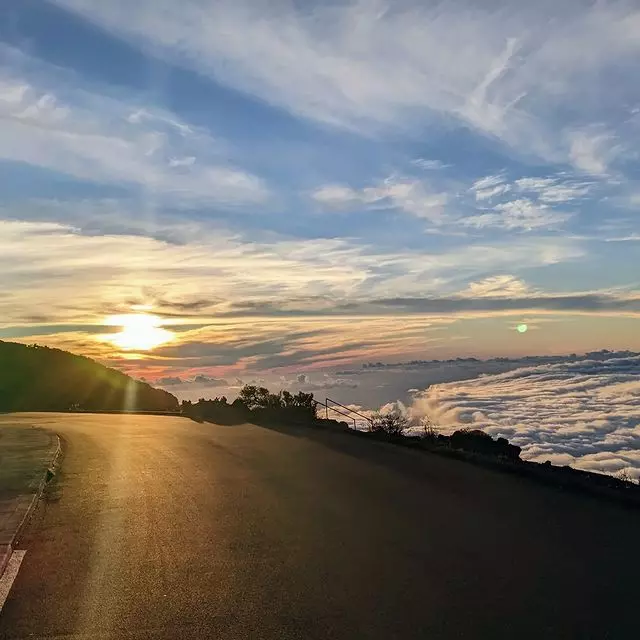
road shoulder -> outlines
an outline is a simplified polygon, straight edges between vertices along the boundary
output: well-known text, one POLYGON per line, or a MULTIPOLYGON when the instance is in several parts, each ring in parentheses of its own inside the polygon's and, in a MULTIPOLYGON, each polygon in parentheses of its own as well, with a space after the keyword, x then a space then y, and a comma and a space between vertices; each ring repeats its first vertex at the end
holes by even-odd
POLYGON ((60 452, 60 441, 57 435, 44 429, 30 425, 5 423, 0 430, 0 575, 1 577, 12 555, 16 541, 33 510, 49 478, 54 471, 56 462, 60 452))

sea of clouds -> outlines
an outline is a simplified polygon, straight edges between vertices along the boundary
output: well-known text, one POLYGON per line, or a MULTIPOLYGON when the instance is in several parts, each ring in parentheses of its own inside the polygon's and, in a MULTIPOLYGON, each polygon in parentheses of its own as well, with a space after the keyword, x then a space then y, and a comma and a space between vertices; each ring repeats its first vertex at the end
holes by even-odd
POLYGON ((621 357, 612 354, 608 359, 589 359, 524 367, 495 375, 484 375, 475 379, 433 385, 415 395, 413 403, 405 409, 415 423, 427 415, 446 433, 462 427, 479 428, 495 437, 501 436, 522 447, 524 459, 540 462, 548 461, 557 465, 567 465, 586 470, 617 475, 622 472, 640 480, 640 355, 621 357))

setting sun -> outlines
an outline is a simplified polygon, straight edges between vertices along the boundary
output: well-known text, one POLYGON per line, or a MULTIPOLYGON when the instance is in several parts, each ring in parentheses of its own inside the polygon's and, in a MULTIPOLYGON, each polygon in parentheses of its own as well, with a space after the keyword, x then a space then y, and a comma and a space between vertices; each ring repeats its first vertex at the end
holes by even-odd
POLYGON ((173 333, 161 327, 161 320, 158 316, 141 313, 112 316, 107 321, 107 325, 123 327, 121 331, 108 337, 109 342, 125 350, 150 350, 170 341, 173 337, 173 333))

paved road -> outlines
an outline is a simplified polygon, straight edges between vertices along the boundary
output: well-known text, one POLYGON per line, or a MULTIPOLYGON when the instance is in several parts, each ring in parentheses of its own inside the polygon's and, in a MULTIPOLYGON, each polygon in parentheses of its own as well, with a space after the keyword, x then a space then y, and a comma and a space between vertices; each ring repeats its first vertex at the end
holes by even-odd
POLYGON ((20 545, 28 552, 0 619, 0 638, 246 638, 250 639, 541 638, 637 638, 640 588, 640 514, 590 499, 572 496, 462 463, 346 436, 305 429, 278 431, 251 426, 221 427, 163 416, 31 415, 1 417, 1 421, 45 424, 65 438, 63 470, 27 528, 20 545))

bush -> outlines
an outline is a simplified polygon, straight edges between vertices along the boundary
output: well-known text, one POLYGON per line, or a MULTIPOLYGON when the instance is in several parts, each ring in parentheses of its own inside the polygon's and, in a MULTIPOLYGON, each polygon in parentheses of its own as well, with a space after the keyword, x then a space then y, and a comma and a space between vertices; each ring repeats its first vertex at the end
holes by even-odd
POLYGON ((230 405, 225 397, 206 400, 202 397, 195 405, 188 401, 184 401, 181 406, 182 412, 191 417, 209 420, 223 424, 237 424, 248 421, 279 422, 297 422, 316 421, 316 404, 312 394, 300 392, 294 395, 285 390, 277 394, 270 393, 268 389, 251 385, 246 385, 241 389, 239 397, 230 405))
POLYGON ((510 444, 505 438, 499 438, 495 440, 488 434, 480 430, 461 429, 454 432, 449 439, 450 444, 453 448, 460 449, 484 455, 507 458, 513 460, 518 460, 521 452, 521 448, 515 445, 510 444))
POLYGON ((422 439, 431 442, 436 442, 439 437, 437 426, 429 416, 424 416, 421 420, 422 433, 421 434, 422 439))
POLYGON ((399 437, 404 435, 410 426, 407 417, 397 412, 386 414, 375 414, 372 421, 371 431, 379 433, 383 433, 391 437, 399 437))

